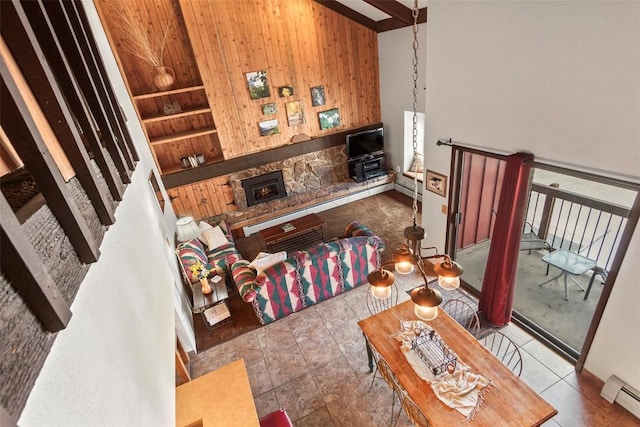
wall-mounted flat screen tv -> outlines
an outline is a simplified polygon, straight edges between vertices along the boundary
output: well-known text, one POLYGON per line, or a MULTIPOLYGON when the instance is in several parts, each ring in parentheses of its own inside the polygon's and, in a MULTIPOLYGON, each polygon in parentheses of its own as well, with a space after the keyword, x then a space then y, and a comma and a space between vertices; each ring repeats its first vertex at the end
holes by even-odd
POLYGON ((346 135, 346 145, 347 155, 350 160, 363 159, 361 158, 373 157, 376 155, 383 154, 384 150, 384 142, 383 127, 346 135))

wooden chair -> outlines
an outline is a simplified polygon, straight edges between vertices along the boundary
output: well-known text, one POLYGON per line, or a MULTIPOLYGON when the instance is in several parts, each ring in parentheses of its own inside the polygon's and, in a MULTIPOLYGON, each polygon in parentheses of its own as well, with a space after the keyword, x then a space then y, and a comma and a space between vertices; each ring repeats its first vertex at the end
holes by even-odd
MULTIPOLYGON (((396 305, 398 300, 398 290, 397 285, 393 284, 388 288, 389 292, 389 296, 386 298, 380 298, 375 296, 373 287, 369 286, 366 297, 366 301, 367 307, 371 315, 374 315, 390 308, 396 305)), ((374 371, 374 364, 370 346, 365 337, 365 341, 369 362, 370 373, 374 371)))
MULTIPOLYGON (((390 425, 395 425, 400 414, 400 410, 395 418, 396 420, 394 423, 394 417, 396 397, 398 394, 401 387, 396 378, 387 361, 376 351, 371 347, 375 359, 376 369, 376 373, 380 373, 381 376, 392 390, 393 395, 392 399, 391 416, 390 425)), ((374 382, 376 378, 375 372, 368 391, 371 391, 374 382)))
POLYGON ((508 367, 519 377, 522 371, 522 356, 516 344, 507 336, 500 332, 494 332, 481 339, 480 342, 508 367))
POLYGON ((367 307, 371 315, 375 315, 396 305, 398 300, 398 287, 394 284, 387 288, 389 291, 389 296, 386 298, 379 298, 375 296, 374 291, 372 286, 369 286, 366 297, 366 301, 367 307))
MULTIPOLYGON (((411 423, 418 427, 430 427, 431 425, 428 420, 424 414, 404 389, 400 389, 398 393, 400 397, 401 406, 408 418, 411 423)), ((397 424, 397 418, 396 421, 397 424)))
POLYGON ((451 299, 444 304, 442 308, 448 314, 475 337, 479 337, 480 327, 480 321, 476 311, 470 304, 460 299, 451 299))

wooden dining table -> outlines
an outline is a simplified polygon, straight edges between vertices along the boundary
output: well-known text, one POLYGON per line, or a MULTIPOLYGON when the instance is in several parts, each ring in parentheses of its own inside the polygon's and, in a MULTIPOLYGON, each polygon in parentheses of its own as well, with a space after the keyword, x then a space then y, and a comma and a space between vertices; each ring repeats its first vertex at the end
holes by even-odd
MULTIPOLYGON (((484 395, 484 400, 470 424, 472 426, 537 426, 553 417, 558 412, 497 358, 474 337, 440 308, 437 318, 428 323, 462 362, 468 366, 473 373, 482 375, 491 380, 493 384, 484 395)), ((465 416, 448 406, 437 398, 428 382, 419 377, 402 352, 400 342, 391 336, 400 330, 400 320, 419 320, 414 313, 414 305, 412 301, 407 301, 382 312, 358 322, 370 345, 388 362, 398 381, 421 410, 432 426, 450 426, 459 425, 465 422, 465 416)))

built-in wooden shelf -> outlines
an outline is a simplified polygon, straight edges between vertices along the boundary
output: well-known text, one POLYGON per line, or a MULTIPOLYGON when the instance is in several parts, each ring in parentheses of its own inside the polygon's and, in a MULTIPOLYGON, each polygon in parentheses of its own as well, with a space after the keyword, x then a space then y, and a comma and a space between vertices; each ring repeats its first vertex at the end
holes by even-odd
POLYGON ((150 144, 156 146, 154 145, 159 145, 195 137, 216 133, 217 131, 215 128, 211 127, 209 128, 195 129, 191 130, 158 137, 150 138, 150 144))
POLYGON ((211 112, 211 108, 207 107, 203 107, 205 108, 200 108, 183 111, 179 113, 164 115, 155 116, 142 119, 142 123, 146 124, 160 121, 178 118, 185 117, 198 114, 209 113, 211 112))
POLYGON ((154 98, 164 96, 177 94, 190 92, 200 90, 204 90, 204 85, 200 85, 198 86, 194 86, 188 87, 169 90, 167 91, 157 92, 146 94, 136 95, 132 98, 137 101, 140 100, 154 98))

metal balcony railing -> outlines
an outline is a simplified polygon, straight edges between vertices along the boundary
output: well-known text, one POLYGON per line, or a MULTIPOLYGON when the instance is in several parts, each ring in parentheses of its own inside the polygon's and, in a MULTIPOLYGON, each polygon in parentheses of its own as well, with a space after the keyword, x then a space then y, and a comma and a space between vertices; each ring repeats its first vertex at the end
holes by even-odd
POLYGON ((539 239, 548 242, 552 250, 560 248, 575 252, 594 260, 601 269, 608 271, 627 222, 630 212, 630 208, 560 189, 557 184, 545 185, 532 183, 523 233, 533 232, 539 239))

